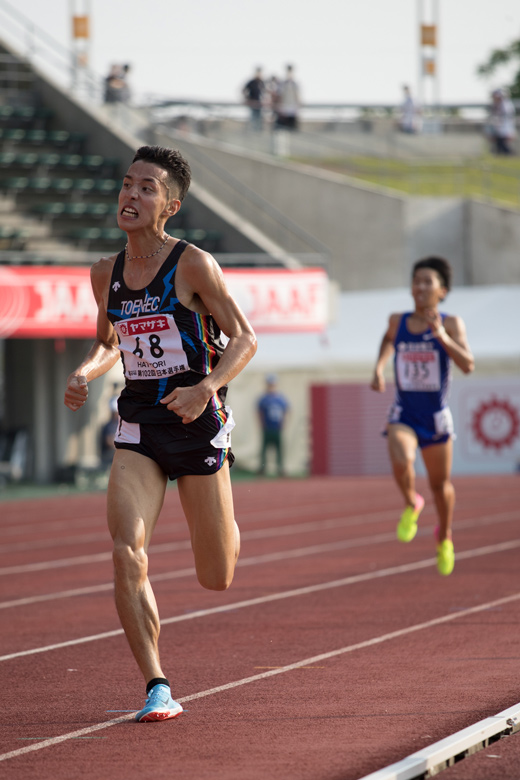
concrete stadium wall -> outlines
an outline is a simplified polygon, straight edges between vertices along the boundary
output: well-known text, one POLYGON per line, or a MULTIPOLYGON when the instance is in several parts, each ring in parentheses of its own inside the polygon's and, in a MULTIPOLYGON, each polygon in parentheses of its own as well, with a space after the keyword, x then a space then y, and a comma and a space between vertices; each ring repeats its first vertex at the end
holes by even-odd
POLYGON ((493 284, 518 284, 520 280, 520 212, 512 209, 475 200, 471 200, 468 205, 468 253, 471 259, 468 269, 468 283, 480 285, 493 284))
POLYGON ((406 206, 405 224, 407 260, 410 267, 419 258, 429 255, 439 255, 449 259, 453 268, 454 285, 463 285, 468 283, 468 266, 467 214, 468 204, 463 199, 455 198, 412 197, 408 199, 406 206))
POLYGON ((302 132, 294 133, 279 131, 274 132, 270 126, 261 131, 252 131, 240 122, 223 120, 205 123, 193 118, 183 118, 183 128, 202 135, 208 138, 249 150, 278 154, 283 157, 299 158, 355 156, 363 156, 409 160, 414 159, 423 161, 429 159, 458 160, 462 158, 477 157, 486 151, 487 140, 473 128, 467 132, 425 133, 413 135, 396 131, 394 121, 387 124, 379 119, 373 122, 370 130, 370 122, 341 123, 335 127, 329 122, 326 129, 310 122, 301 122, 302 132))
MULTIPOLYGON (((404 230, 406 209, 406 198, 388 192, 382 188, 360 185, 340 175, 293 163, 285 163, 261 154, 246 153, 235 149, 171 132, 167 137, 176 143, 188 158, 192 149, 195 154, 199 149, 239 181, 247 186, 329 248, 331 255, 330 275, 345 289, 368 289, 372 287, 387 287, 404 284, 408 277, 404 230)), ((209 179, 200 183, 210 189, 216 185, 209 179)))
MULTIPOLYGON (((175 142, 187 156, 200 150, 238 180, 257 192, 288 217, 327 246, 331 253, 330 275, 344 290, 381 289, 408 284, 410 267, 417 258, 430 254, 439 254, 448 257, 454 268, 454 280, 457 285, 477 285, 519 282, 520 212, 480 201, 449 198, 408 197, 383 188, 358 183, 348 177, 293 163, 283 162, 267 155, 243 151, 198 137, 169 133, 170 143, 175 142)), ((216 185, 208 178, 208 190, 216 185)), ((238 200, 234 207, 241 208, 238 200)))

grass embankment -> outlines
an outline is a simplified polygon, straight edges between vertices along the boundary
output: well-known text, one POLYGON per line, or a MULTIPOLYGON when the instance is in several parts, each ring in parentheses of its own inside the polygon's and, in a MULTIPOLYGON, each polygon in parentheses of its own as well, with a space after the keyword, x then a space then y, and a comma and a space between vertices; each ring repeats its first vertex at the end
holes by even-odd
POLYGON ((499 202, 520 209, 520 158, 514 157, 499 158, 488 156, 459 162, 445 161, 406 161, 365 157, 332 158, 317 160, 300 158, 301 162, 344 174, 371 183, 391 188, 410 195, 456 197, 476 197, 499 202))

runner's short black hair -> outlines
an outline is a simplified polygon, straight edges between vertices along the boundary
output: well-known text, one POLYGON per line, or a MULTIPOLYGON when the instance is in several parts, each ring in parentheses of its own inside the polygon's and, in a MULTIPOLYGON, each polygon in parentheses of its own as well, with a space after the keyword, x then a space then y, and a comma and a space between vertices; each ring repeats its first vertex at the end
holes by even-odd
POLYGON ((415 263, 412 270, 412 279, 418 269, 425 268, 434 270, 438 275, 442 284, 448 292, 451 288, 452 276, 452 269, 450 263, 445 259, 440 257, 432 256, 420 260, 415 263))
POLYGON ((141 160, 158 165, 166 171, 168 175, 168 189, 175 189, 178 193, 178 198, 182 201, 187 194, 191 181, 191 170, 189 164, 179 151, 172 149, 154 145, 156 146, 142 146, 136 152, 132 161, 133 163, 141 160))

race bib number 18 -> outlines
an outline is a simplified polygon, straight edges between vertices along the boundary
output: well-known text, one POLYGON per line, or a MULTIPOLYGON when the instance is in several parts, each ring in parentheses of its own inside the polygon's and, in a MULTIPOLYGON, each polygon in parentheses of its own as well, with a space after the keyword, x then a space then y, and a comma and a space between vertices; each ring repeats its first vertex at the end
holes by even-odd
POLYGON ((173 318, 167 315, 159 315, 150 317, 134 318, 118 322, 115 327, 120 339, 120 348, 124 355, 125 373, 127 378, 135 380, 158 379, 171 376, 188 370, 188 360, 183 348, 180 334, 173 318))

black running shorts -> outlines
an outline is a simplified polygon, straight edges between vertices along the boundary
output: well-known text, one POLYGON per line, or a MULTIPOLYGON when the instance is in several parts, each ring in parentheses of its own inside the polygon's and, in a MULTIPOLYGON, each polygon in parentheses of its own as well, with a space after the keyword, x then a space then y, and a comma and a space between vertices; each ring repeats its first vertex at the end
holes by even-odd
POLYGON ((173 423, 160 424, 130 423, 120 419, 114 442, 116 449, 130 449, 154 460, 171 480, 187 475, 207 475, 215 473, 220 470, 226 459, 231 467, 235 459, 231 449, 231 431, 235 424, 229 407, 224 407, 216 411, 206 412, 191 423, 183 424, 177 420, 173 423))

